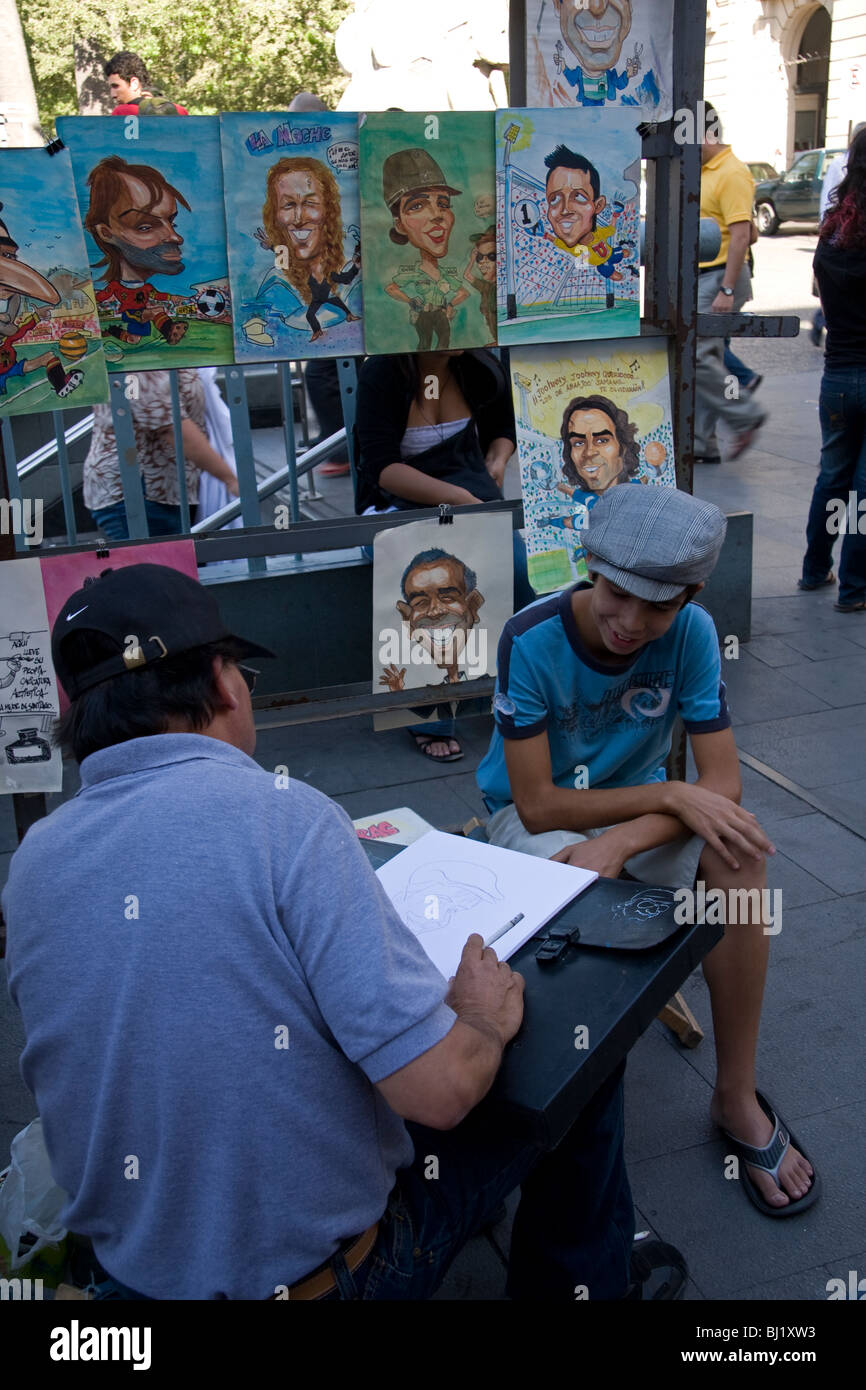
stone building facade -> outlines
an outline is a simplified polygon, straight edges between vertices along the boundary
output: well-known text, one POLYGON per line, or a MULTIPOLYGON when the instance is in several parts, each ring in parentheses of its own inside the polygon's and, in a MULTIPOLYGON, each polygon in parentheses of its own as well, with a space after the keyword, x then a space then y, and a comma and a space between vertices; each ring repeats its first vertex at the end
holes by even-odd
MULTIPOLYGON (((771 162, 781 173, 799 149, 846 146, 852 125, 866 118, 866 0, 707 0, 707 43, 705 59, 705 95, 717 105, 726 135, 742 160, 771 162)), ((381 110, 394 105, 410 110, 483 109, 507 104, 505 73, 508 62, 508 0, 435 0, 355 0, 355 8, 337 32, 336 53, 351 80, 339 106, 344 109, 381 110)))
POLYGON ((781 173, 799 150, 823 147, 845 148, 852 126, 866 118, 866 0, 828 0, 823 4, 810 0, 708 0, 705 66, 705 93, 718 109, 727 139, 742 160, 771 162, 781 173))

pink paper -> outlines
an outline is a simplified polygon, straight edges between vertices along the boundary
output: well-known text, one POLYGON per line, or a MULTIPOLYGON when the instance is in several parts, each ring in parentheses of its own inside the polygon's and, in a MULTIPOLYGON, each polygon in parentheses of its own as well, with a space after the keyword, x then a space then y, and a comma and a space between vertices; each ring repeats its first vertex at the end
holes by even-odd
MULTIPOLYGON (((57 616, 70 595, 82 587, 86 578, 96 578, 106 569, 115 569, 138 564, 161 564, 198 579, 194 540, 189 539, 154 541, 146 546, 107 542, 108 556, 97 557, 95 550, 70 555, 42 556, 40 560, 49 628, 53 628, 57 616)), ((69 703, 62 686, 58 680, 61 714, 68 708, 69 703)))

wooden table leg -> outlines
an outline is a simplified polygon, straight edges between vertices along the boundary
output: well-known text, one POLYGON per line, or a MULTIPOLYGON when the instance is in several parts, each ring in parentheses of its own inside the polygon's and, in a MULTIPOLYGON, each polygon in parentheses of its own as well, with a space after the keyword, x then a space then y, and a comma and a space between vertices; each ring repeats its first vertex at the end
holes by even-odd
POLYGON ((704 1035, 701 1028, 680 992, 677 992, 659 1013, 658 1018, 675 1033, 684 1047, 691 1049, 697 1047, 704 1035))

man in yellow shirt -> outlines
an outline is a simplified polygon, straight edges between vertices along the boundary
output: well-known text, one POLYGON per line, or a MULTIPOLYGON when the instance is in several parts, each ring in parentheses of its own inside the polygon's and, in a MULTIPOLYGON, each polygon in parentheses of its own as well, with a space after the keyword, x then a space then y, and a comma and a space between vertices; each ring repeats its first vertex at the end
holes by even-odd
MULTIPOLYGON (((708 103, 705 107, 705 130, 701 153, 702 163, 700 217, 714 219, 721 228, 721 246, 716 258, 699 266, 698 312, 737 312, 751 296, 751 277, 746 261, 751 237, 754 184, 749 169, 734 156, 731 148, 723 143, 718 115, 708 103)), ((724 337, 699 337, 697 351, 695 430, 695 462, 721 463, 716 431, 717 419, 722 418, 735 435, 727 456, 733 460, 751 446, 766 417, 750 392, 740 392, 736 379, 730 379, 724 364, 724 337)))

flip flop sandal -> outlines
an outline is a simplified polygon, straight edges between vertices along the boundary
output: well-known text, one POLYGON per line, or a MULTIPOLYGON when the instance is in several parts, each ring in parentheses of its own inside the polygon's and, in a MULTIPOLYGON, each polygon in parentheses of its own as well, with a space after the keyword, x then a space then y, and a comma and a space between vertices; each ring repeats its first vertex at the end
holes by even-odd
POLYGON ((633 1247, 630 1264, 631 1284, 625 1297, 632 1300, 651 1301, 674 1301, 682 1298, 688 1276, 688 1269, 683 1256, 674 1246, 659 1240, 652 1239, 638 1243, 633 1247))
POLYGON ((822 580, 816 583, 809 583, 801 579, 797 581, 797 588, 804 591, 813 591, 826 586, 836 585, 836 574, 831 570, 829 574, 822 580))
POLYGON ((438 763, 443 763, 461 760, 465 755, 462 750, 444 755, 437 756, 426 751, 430 743, 442 742, 446 743, 450 741, 450 736, 430 736, 412 733, 411 729, 407 731, 416 748, 423 753, 428 760, 438 763))
MULTIPOLYGON (((811 1160, 803 1145, 778 1116, 771 1102, 760 1092, 756 1090, 756 1099, 774 1127, 771 1139, 765 1147, 757 1148, 740 1141, 726 1130, 722 1131, 732 1146, 735 1153, 745 1163, 767 1171, 780 1188, 779 1171, 786 1152, 792 1144, 811 1165, 811 1160)), ((817 1171, 812 1163, 813 1172, 811 1185, 806 1195, 796 1200, 792 1199, 782 1208, 767 1204, 745 1167, 740 1174, 747 1195, 754 1205, 765 1215, 776 1218, 798 1215, 812 1205, 819 1195, 820 1185, 817 1171)))

